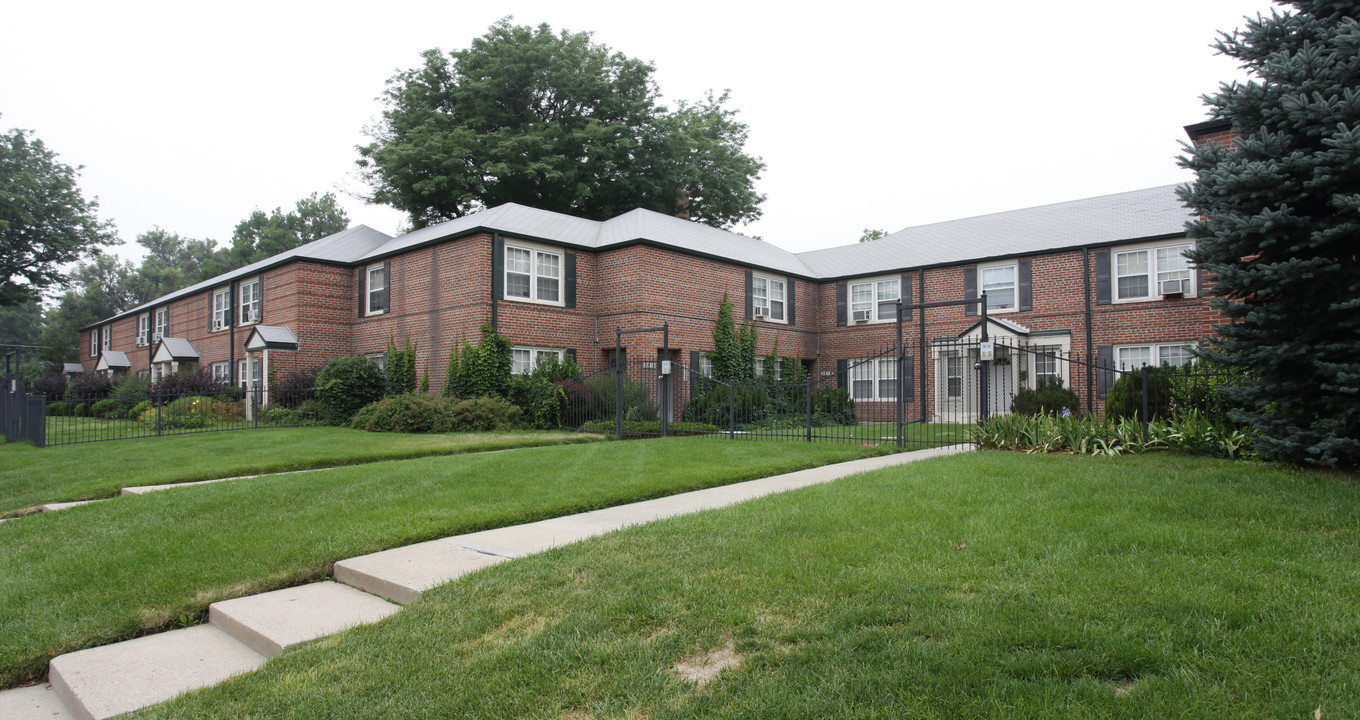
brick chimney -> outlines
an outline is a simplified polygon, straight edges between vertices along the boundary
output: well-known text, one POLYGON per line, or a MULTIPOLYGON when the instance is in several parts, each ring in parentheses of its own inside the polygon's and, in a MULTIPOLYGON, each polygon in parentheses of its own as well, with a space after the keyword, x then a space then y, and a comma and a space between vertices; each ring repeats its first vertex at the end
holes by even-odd
POLYGON ((1224 145, 1229 145, 1240 134, 1233 130, 1231 119, 1215 119, 1183 127, 1193 145, 1197 146, 1205 142, 1214 142, 1224 145))

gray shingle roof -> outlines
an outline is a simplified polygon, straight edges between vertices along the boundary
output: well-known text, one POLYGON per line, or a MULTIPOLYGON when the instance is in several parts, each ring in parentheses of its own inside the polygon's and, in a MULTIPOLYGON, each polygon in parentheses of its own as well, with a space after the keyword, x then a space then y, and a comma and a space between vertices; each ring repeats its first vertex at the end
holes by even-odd
POLYGON ((821 278, 834 278, 1037 253, 1061 249, 1181 234, 1192 216, 1175 195, 1176 184, 908 228, 875 241, 802 253, 799 257, 821 278))
POLYGON ((195 361, 199 359, 199 354, 190 341, 184 338, 175 338, 168 337, 160 339, 160 344, 153 356, 160 356, 162 348, 173 361, 195 361))
POLYGON ((277 348, 296 349, 299 343, 297 338, 289 327, 281 326, 273 326, 255 325, 247 339, 245 345, 247 349, 251 349, 258 337, 258 342, 271 349, 277 348))
POLYGON ((306 259, 346 264, 354 262, 374 248, 392 240, 391 236, 363 225, 358 225, 257 262, 176 291, 113 316, 110 320, 141 312, 175 299, 189 296, 207 289, 219 286, 236 279, 249 277, 263 270, 291 259, 306 259))
POLYGON ((122 317, 253 274, 294 258, 346 264, 360 264, 480 230, 498 232, 505 235, 594 250, 642 242, 796 276, 822 280, 1025 255, 1078 247, 1180 235, 1191 215, 1175 195, 1175 185, 1170 185, 908 228, 880 240, 795 254, 755 238, 639 208, 606 221, 595 221, 509 203, 393 238, 362 225, 183 289, 115 316, 122 317))
POLYGON ((102 350, 100 356, 101 362, 96 364, 109 368, 129 368, 131 364, 125 352, 108 350, 102 350))

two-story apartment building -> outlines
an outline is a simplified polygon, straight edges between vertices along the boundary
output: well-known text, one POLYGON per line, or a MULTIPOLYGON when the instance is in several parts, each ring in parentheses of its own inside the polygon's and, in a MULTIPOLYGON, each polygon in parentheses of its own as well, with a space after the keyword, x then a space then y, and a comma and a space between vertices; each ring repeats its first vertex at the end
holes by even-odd
MULTIPOLYGON (((1008 344, 1121 367, 1189 361, 1189 346, 1207 336, 1218 319, 1202 298, 1204 278, 1185 260, 1187 212, 1168 186, 910 228, 872 242, 795 254, 756 239, 642 209, 597 222, 509 204, 393 238, 362 225, 157 299, 83 330, 84 366, 159 374, 193 364, 230 383, 267 383, 270 376, 348 354, 379 354, 390 341, 416 343, 419 369, 429 373, 432 389, 441 388, 448 353, 489 322, 514 345, 515 369, 524 372, 543 354, 570 355, 589 373, 611 362, 616 330, 669 325, 672 358, 697 369, 705 365, 720 302, 726 297, 759 327, 760 350, 799 359, 820 377, 835 374, 866 410, 896 392, 896 363, 855 364, 894 343, 896 301, 928 303, 987 295, 991 337, 1008 344), (247 352, 246 341, 256 327, 286 328, 297 341, 295 352, 247 352)), ((915 347, 910 364, 914 413, 970 401, 959 378, 975 363, 963 341, 979 333, 975 306, 914 311, 904 319, 904 335, 915 347)), ((1095 405, 1104 389, 1083 365, 1053 362, 1040 352, 1013 364, 994 364, 995 384, 1016 387, 1059 376, 1095 405)), ((627 343, 630 359, 659 357, 661 337, 637 334, 627 343)))

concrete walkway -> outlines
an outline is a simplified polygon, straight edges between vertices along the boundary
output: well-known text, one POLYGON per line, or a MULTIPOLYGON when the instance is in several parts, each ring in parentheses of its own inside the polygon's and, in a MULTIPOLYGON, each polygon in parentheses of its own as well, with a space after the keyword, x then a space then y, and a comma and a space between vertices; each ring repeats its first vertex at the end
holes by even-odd
POLYGON ((854 474, 969 450, 953 446, 863 459, 526 524, 449 537, 336 562, 332 580, 211 604, 207 624, 61 655, 49 662, 49 683, 0 692, 0 720, 103 719, 130 712, 261 667, 267 660, 287 648, 358 625, 375 622, 395 612, 427 590, 479 569, 638 524, 736 504, 763 496, 832 481, 854 474))

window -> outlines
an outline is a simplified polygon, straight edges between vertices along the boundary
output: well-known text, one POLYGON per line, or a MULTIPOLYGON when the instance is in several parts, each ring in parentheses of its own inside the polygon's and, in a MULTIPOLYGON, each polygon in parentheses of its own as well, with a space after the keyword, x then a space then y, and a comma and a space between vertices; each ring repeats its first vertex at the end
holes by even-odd
POLYGON ((562 254, 533 247, 514 246, 507 244, 505 248, 505 298, 562 305, 561 287, 562 267, 562 254))
POLYGON ((1162 297, 1163 283, 1170 281, 1181 281, 1182 293, 1188 296, 1195 294, 1189 261, 1183 254, 1193 248, 1188 243, 1169 246, 1139 248, 1113 253, 1114 300, 1121 301, 1155 299, 1162 297))
POLYGON ((1195 358, 1188 344, 1182 343, 1119 346, 1115 348, 1115 365, 1121 370, 1136 370, 1144 366, 1159 366, 1164 364, 1177 367, 1187 365, 1193 362, 1195 358))
POLYGON ((1035 388, 1040 388, 1061 381, 1061 373, 1058 363, 1059 347, 1053 346, 1046 347, 1034 347, 1033 350, 1035 388))
POLYGON ((240 297, 240 306, 239 325, 261 322, 261 281, 259 277, 246 281, 242 281, 239 287, 240 297))
POLYGON ((230 287, 226 287, 214 291, 213 298, 213 309, 212 328, 214 331, 228 328, 230 325, 230 287))
POLYGON ((250 359, 243 359, 238 362, 238 383, 240 387, 248 391, 260 389, 263 375, 262 368, 262 359, 257 357, 250 359))
POLYGON ((143 313, 138 316, 137 323, 136 345, 140 347, 148 345, 150 332, 150 313, 143 313))
POLYGON ((705 377, 712 378, 713 376, 713 364, 711 356, 705 352, 699 355, 699 374, 705 377))
POLYGON ((755 317, 781 322, 786 322, 786 286, 784 280, 755 274, 752 278, 752 303, 753 313, 755 317))
POLYGON ((756 357, 754 369, 756 377, 760 377, 765 375, 765 357, 756 357))
POLYGON ((102 328, 102 337, 101 346, 102 350, 107 351, 111 349, 111 343, 112 329, 111 325, 107 325, 102 328))
POLYGON ((850 377, 852 398, 856 400, 895 400, 897 396, 896 358, 880 358, 866 361, 851 361, 850 377))
POLYGON ((981 290, 987 294, 987 311, 1002 310, 1013 310, 1017 308, 1017 266, 1013 264, 999 266, 987 267, 979 267, 981 290))
POLYGON ((366 314, 371 315, 386 313, 385 292, 387 287, 386 268, 384 262, 367 267, 367 303, 366 314))
POLYGON ((522 347, 513 347, 512 352, 512 373, 523 375, 531 373, 539 363, 550 358, 557 361, 562 360, 562 351, 557 349, 522 347))
POLYGON ((951 398, 963 398, 964 380, 964 357, 960 355, 950 355, 945 358, 945 375, 946 397, 951 398))
POLYGON ((99 355, 100 330, 98 327, 91 330, 90 355, 92 357, 96 357, 99 355))
POLYGON ((386 361, 387 357, 385 352, 378 353, 374 353, 367 355, 377 366, 379 370, 385 373, 386 369, 386 361))
POLYGON ((230 362, 218 362, 211 365, 212 378, 215 383, 226 385, 231 383, 230 370, 230 362))
POLYGON ((152 342, 156 342, 168 335, 168 306, 155 310, 154 332, 152 338, 152 342))
POLYGON ((896 303, 901 297, 901 282, 899 278, 872 280, 850 284, 851 321, 864 322, 867 316, 869 322, 895 321, 896 303))

